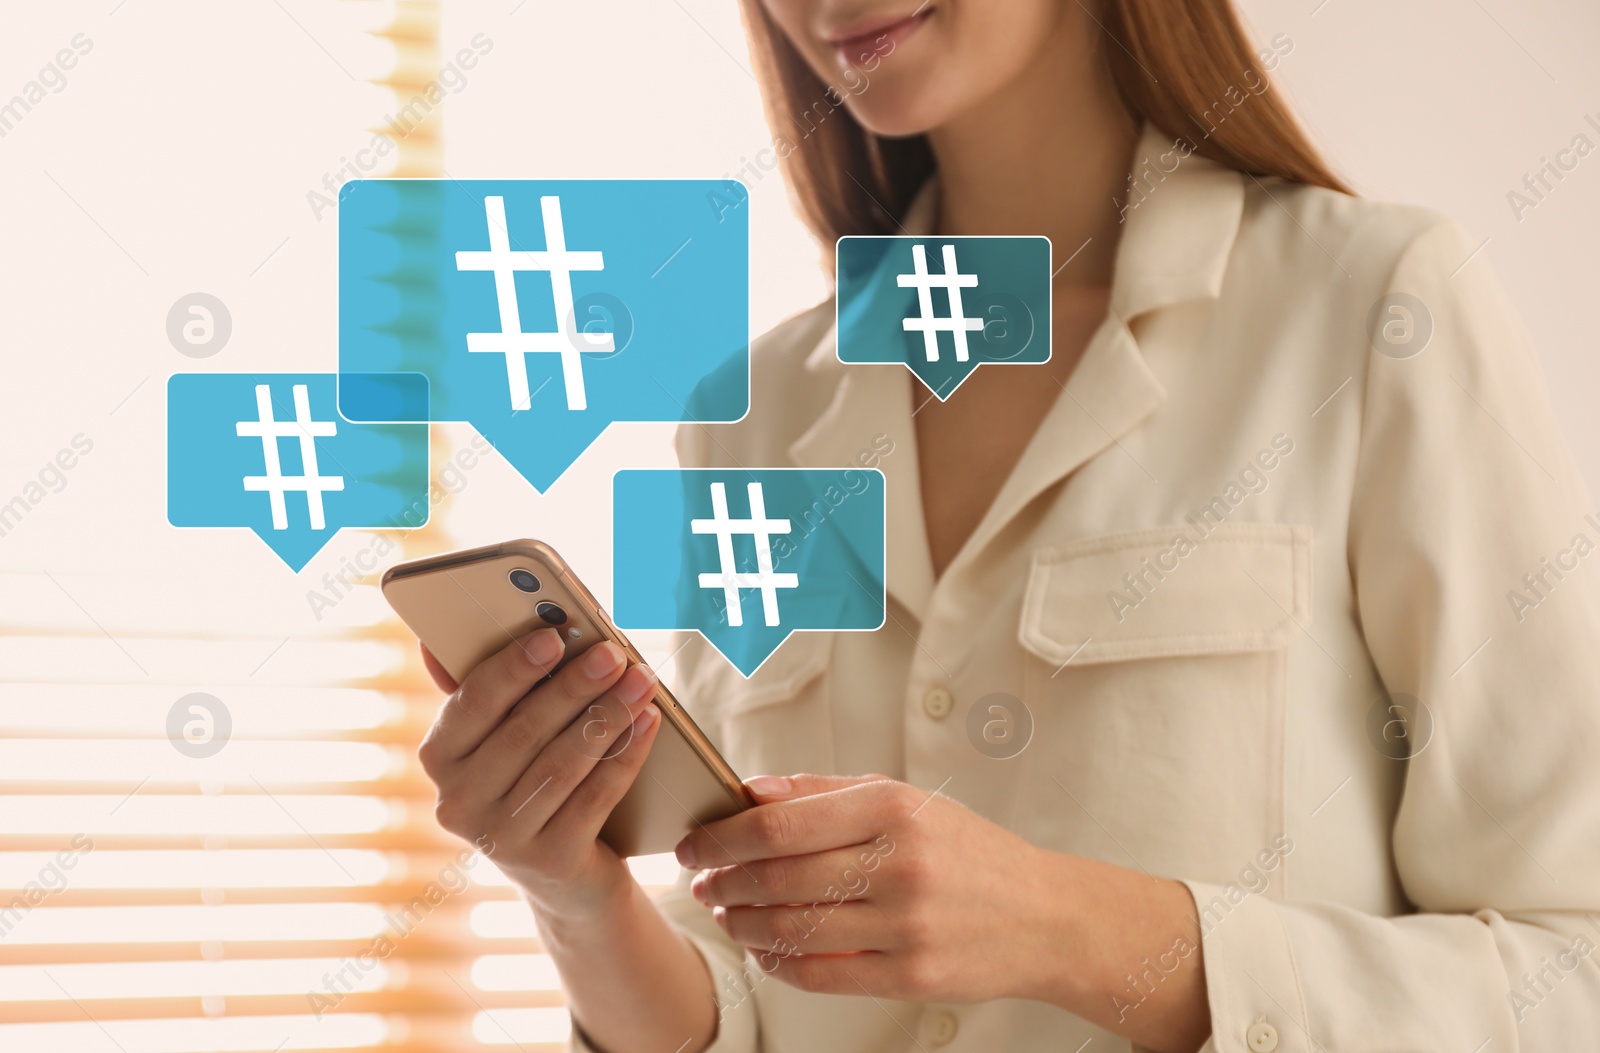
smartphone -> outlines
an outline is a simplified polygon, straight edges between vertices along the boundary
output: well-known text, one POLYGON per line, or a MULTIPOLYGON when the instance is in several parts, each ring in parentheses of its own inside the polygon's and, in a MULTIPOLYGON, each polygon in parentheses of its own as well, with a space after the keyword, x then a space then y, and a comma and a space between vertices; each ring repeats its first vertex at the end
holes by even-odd
MULTIPOLYGON (((396 564, 383 574, 380 585, 385 599, 451 676, 460 682, 479 662, 540 625, 554 627, 563 634, 567 647, 558 668, 605 639, 620 645, 631 663, 643 663, 642 656, 612 622, 564 560, 550 546, 535 540, 518 540, 396 564)), ((667 688, 658 682, 654 698, 663 722, 639 775, 605 822, 600 838, 623 857, 669 851, 692 830, 755 805, 747 789, 667 688)))

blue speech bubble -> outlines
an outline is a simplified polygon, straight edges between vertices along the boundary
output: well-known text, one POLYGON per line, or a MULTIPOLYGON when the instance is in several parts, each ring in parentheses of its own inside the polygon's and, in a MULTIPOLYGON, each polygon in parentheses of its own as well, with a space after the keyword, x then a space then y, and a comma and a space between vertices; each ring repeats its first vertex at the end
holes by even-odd
POLYGON ((873 630, 882 626, 885 614, 885 490, 883 474, 875 469, 788 469, 622 470, 614 474, 614 620, 623 629, 691 629, 699 631, 747 678, 796 630, 873 630))
POLYGON ((942 402, 980 365, 1041 363, 1049 360, 1051 345, 1051 246, 1047 237, 972 237, 846 236, 837 240, 836 355, 842 363, 898 363, 907 366, 942 402))
POLYGON ((742 418, 749 406, 749 210, 728 207, 730 180, 400 180, 353 180, 341 190, 339 210, 339 408, 348 419, 368 421, 469 421, 538 490, 545 491, 612 421, 730 421, 742 418))
POLYGON ((336 405, 336 380, 333 374, 173 374, 168 383, 167 515, 174 527, 244 527, 251 530, 297 572, 343 527, 399 529, 424 526, 428 519, 428 427, 424 424, 356 424, 340 418, 336 405))

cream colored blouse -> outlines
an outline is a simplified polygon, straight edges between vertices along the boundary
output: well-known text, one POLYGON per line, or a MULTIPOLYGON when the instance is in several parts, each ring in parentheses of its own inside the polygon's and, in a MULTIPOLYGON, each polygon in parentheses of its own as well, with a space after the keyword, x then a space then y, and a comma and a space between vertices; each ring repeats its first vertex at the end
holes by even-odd
MULTIPOLYGON (((1190 156, 1148 130, 1139 149, 1159 176, 1125 217, 1109 317, 965 548, 936 582, 925 541, 908 369, 837 362, 831 301, 783 324, 755 347, 752 412, 740 424, 682 427, 678 446, 685 466, 874 466, 887 474, 889 614, 877 632, 795 633, 748 682, 704 646, 685 651, 679 693, 740 774, 880 772, 947 795, 1041 846, 1185 880, 1200 907, 1215 1052, 1439 1050, 1451 1053, 1600 1049, 1600 524, 1551 417, 1530 343, 1473 241, 1438 215, 1238 173, 1190 156)), ((711 964, 723 1009, 717 1052, 1077 1053, 1129 1049, 1129 1043, 1045 1003, 916 1004, 799 992, 750 965, 680 883, 663 905, 711 964)), ((1133 1013, 1175 959, 1131 962, 1122 1002, 1133 1013)))

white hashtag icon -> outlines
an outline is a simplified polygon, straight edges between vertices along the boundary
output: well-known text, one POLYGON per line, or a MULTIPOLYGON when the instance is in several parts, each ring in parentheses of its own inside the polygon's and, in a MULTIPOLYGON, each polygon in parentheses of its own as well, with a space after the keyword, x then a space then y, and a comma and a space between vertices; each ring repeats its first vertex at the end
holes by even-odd
POLYGON ((778 573, 774 571, 770 539, 772 535, 788 534, 791 528, 789 519, 766 519, 762 483, 750 482, 747 488, 750 511, 749 519, 730 519, 725 484, 716 481, 710 485, 713 517, 709 519, 692 519, 690 528, 694 534, 716 534, 720 571, 700 573, 699 581, 700 588, 719 588, 723 590, 729 626, 742 626, 742 610, 739 591, 742 587, 761 590, 765 624, 772 627, 779 624, 776 588, 798 588, 798 575, 791 573, 778 573), (757 570, 753 573, 737 572, 732 539, 735 534, 752 536, 757 554, 757 570))
POLYGON ((967 333, 983 329, 982 319, 964 317, 961 289, 977 287, 978 281, 976 274, 960 274, 953 244, 943 245, 944 274, 932 275, 928 271, 925 247, 920 243, 912 246, 914 273, 897 275, 898 287, 916 287, 919 315, 903 319, 904 331, 922 331, 927 362, 939 362, 938 331, 951 331, 954 340, 956 362, 969 361, 967 333), (951 314, 945 318, 935 317, 932 299, 933 288, 945 288, 951 314))
POLYGON ((336 424, 332 421, 319 422, 311 419, 308 388, 300 383, 292 387, 296 420, 280 422, 274 418, 269 385, 259 383, 255 388, 257 419, 236 422, 236 435, 261 437, 266 475, 243 477, 245 491, 266 491, 269 495, 274 530, 288 529, 285 493, 292 491, 306 493, 310 526, 313 530, 325 529, 322 492, 344 490, 344 477, 319 475, 315 438, 335 436, 336 424), (299 438, 301 476, 286 476, 282 473, 278 443, 279 438, 299 438))
POLYGON ((513 251, 510 247, 503 196, 485 197, 490 250, 461 250, 456 253, 457 271, 490 271, 494 275, 501 332, 467 334, 468 351, 504 354, 513 410, 529 410, 531 400, 525 355, 531 353, 554 353, 560 356, 568 410, 585 410, 587 404, 580 352, 611 352, 615 347, 612 333, 576 333, 571 276, 574 271, 603 271, 601 251, 569 251, 566 247, 559 197, 545 196, 540 198, 546 245, 545 251, 513 251), (515 273, 519 271, 546 271, 550 274, 556 318, 555 332, 523 332, 515 286, 515 273))

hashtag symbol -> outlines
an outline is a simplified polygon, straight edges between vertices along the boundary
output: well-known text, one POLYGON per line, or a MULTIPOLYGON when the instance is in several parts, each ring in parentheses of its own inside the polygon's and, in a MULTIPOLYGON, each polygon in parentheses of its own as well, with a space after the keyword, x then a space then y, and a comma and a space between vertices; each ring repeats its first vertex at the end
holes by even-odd
POLYGON ((700 588, 719 588, 723 590, 729 626, 742 626, 741 588, 760 589, 765 623, 771 627, 779 624, 776 589, 798 587, 798 575, 774 572, 770 538, 774 535, 788 534, 791 528, 789 519, 766 519, 762 483, 750 482, 747 487, 750 515, 749 519, 732 519, 729 515, 725 484, 716 482, 709 485, 713 514, 711 519, 692 519, 691 532, 697 534, 714 534, 717 540, 719 571, 700 573, 699 581, 700 588), (732 539, 736 535, 752 535, 757 555, 757 570, 753 573, 737 572, 732 539))
POLYGON ((525 355, 532 353, 554 353, 560 356, 568 410, 585 410, 587 405, 580 352, 611 352, 614 348, 613 333, 584 333, 581 342, 575 328, 571 274, 575 271, 603 271, 602 252, 567 250, 559 197, 543 196, 540 200, 547 249, 543 251, 513 251, 510 247, 503 196, 487 196, 485 202, 490 249, 457 251, 457 271, 490 271, 494 276, 501 332, 467 334, 468 351, 504 354, 513 411, 529 409, 531 400, 525 355), (555 332, 523 332, 515 286, 515 273, 519 271, 548 271, 551 280, 556 320, 555 332))
POLYGON ((343 491, 344 477, 319 475, 315 438, 335 436, 336 423, 312 421, 307 385, 293 385, 295 420, 280 422, 274 418, 269 385, 259 383, 255 388, 257 419, 236 422, 236 435, 243 437, 258 437, 262 440, 265 475, 243 477, 245 491, 266 491, 269 495, 274 531, 289 528, 285 493, 292 491, 306 493, 311 530, 325 530, 323 491, 343 491), (282 473, 278 443, 279 438, 298 438, 302 475, 286 476, 282 473))
POLYGON ((925 249, 921 243, 912 247, 914 273, 897 275, 898 287, 916 287, 919 315, 903 319, 904 331, 922 331, 927 362, 939 362, 938 331, 951 331, 954 340, 956 362, 969 361, 967 332, 982 330, 982 319, 964 317, 961 288, 975 288, 979 282, 975 274, 959 273, 954 244, 943 245, 944 274, 929 274, 925 249), (945 288, 950 312, 949 317, 939 318, 934 315, 932 292, 933 288, 945 288))

